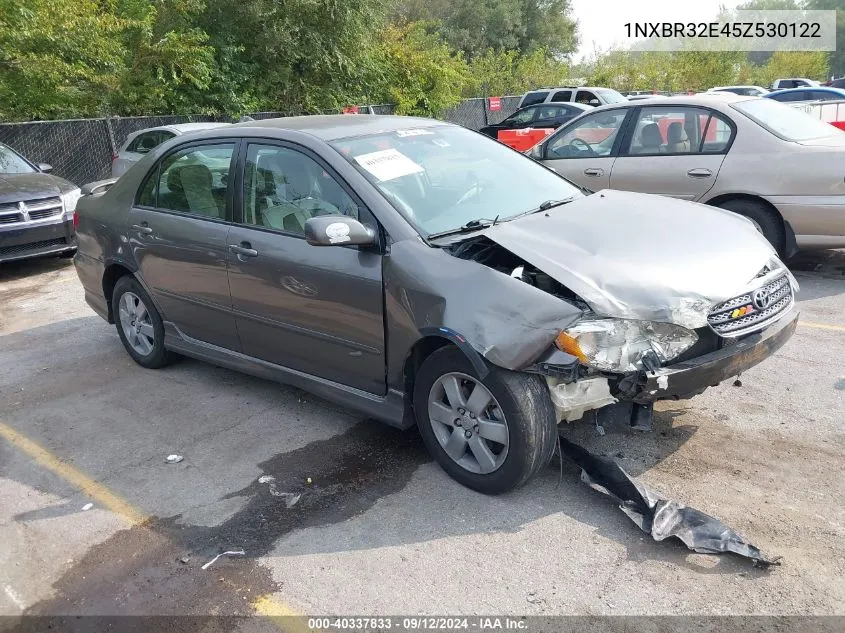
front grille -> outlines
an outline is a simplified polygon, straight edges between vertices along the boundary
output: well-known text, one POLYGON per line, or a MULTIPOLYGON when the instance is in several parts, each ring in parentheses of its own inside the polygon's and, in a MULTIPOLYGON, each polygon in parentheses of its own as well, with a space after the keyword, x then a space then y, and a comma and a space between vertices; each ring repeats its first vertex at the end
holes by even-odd
POLYGON ((55 239, 4 247, 0 247, 0 257, 4 257, 22 255, 32 252, 33 253, 44 250, 48 250, 53 248, 67 245, 67 240, 64 238, 57 238, 55 239))
POLYGON ((794 299, 792 289, 787 275, 783 275, 762 287, 728 300, 716 306, 708 315, 708 324, 718 335, 725 337, 737 337, 761 329, 775 320, 792 306, 794 299))
POLYGON ((60 215, 63 211, 62 201, 60 197, 51 197, 25 201, 23 210, 17 203, 0 205, 0 224, 10 224, 24 222, 28 220, 41 220, 60 215))
POLYGON ((62 213, 62 208, 60 205, 59 207, 34 210, 29 210, 29 216, 31 220, 38 220, 48 218, 62 213))
POLYGON ((2 214, 0 211, 0 224, 8 224, 15 223, 23 221, 23 216, 19 212, 2 214))

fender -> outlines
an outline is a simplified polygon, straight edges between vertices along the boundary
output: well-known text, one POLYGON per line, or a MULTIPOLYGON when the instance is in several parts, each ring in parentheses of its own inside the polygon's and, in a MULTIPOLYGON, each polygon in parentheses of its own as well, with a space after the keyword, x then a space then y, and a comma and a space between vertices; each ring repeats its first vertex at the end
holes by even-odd
POLYGON ((424 327, 419 332, 424 336, 438 336, 446 339, 453 343, 461 350, 471 363, 479 378, 483 380, 489 372, 489 368, 480 354, 457 332, 445 327, 424 327))

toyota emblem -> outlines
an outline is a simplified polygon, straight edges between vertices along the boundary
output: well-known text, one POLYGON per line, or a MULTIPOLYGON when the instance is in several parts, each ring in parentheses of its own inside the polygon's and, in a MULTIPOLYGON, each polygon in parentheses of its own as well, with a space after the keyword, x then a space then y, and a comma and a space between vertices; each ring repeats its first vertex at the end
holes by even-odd
POLYGON ((772 296, 769 290, 765 289, 761 289, 754 292, 752 296, 752 302, 755 308, 762 310, 768 308, 772 301, 772 296))

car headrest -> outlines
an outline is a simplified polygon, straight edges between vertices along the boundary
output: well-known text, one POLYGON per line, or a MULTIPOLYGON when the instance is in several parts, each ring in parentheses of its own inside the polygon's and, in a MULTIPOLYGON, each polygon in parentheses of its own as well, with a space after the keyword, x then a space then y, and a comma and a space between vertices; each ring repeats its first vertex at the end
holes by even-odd
POLYGON ((663 139, 658 125, 654 123, 651 123, 644 126, 641 135, 641 145, 645 147, 660 147, 663 143, 663 139))
POLYGON ((673 122, 668 127, 667 135, 668 137, 668 142, 673 144, 685 142, 689 140, 688 134, 680 122, 673 122))

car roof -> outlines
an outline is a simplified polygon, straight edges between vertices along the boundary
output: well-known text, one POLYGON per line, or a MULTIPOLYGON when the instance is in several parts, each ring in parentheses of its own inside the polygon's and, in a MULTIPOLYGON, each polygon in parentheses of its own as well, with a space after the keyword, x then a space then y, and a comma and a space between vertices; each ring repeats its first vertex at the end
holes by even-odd
POLYGON ((641 107, 650 103, 659 104, 664 107, 674 105, 701 106, 719 109, 718 105, 760 99, 761 97, 737 95, 729 92, 712 92, 693 95, 665 96, 611 104, 596 107, 592 111, 608 110, 619 108, 641 107))
POLYGON ((766 89, 761 86, 753 85, 730 85, 726 86, 717 86, 708 90, 715 91, 726 90, 734 88, 749 88, 760 89, 765 91, 766 89))
POLYGON ((811 88, 813 92, 819 91, 828 92, 839 95, 845 95, 845 89, 828 86, 802 86, 802 87, 783 89, 771 92, 768 96, 772 96, 782 94, 788 94, 801 91, 805 91, 811 88))
POLYGON ((194 123, 186 123, 161 126, 163 129, 167 129, 181 133, 186 133, 199 130, 217 128, 230 125, 230 123, 220 122, 198 122, 194 123))
POLYGON ((348 137, 377 134, 383 132, 392 132, 403 129, 442 126, 458 127, 446 122, 427 118, 391 115, 371 115, 367 114, 349 115, 337 114, 339 115, 314 115, 278 118, 244 122, 233 125, 232 128, 272 129, 299 131, 327 141, 348 137))

